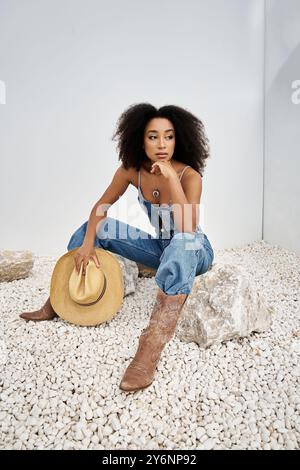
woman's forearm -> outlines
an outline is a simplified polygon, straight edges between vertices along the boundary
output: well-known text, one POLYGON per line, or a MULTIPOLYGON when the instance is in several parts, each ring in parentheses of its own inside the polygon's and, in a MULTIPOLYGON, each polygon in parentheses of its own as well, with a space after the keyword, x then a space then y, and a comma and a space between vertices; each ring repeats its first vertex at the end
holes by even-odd
POLYGON ((193 233, 196 229, 197 223, 197 208, 194 208, 195 204, 190 204, 187 199, 180 183, 179 178, 176 176, 172 178, 169 178, 168 182, 171 195, 172 203, 173 210, 174 222, 178 230, 184 232, 189 232, 193 233))

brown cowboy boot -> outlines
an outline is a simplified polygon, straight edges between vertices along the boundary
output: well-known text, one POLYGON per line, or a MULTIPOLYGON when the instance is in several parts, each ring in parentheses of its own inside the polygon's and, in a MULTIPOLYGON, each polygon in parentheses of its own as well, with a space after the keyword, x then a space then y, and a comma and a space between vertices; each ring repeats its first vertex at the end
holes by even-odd
POLYGON ((50 320, 57 316, 56 312, 53 309, 50 302, 50 296, 42 308, 36 311, 30 312, 25 312, 19 315, 22 318, 26 320, 42 321, 43 320, 50 320))
POLYGON ((166 343, 171 340, 175 332, 177 323, 183 306, 187 298, 188 294, 167 295, 160 289, 158 289, 157 297, 154 305, 149 324, 142 332, 139 341, 139 346, 134 358, 127 368, 120 384, 120 388, 125 391, 133 391, 147 387, 153 382, 155 371, 161 355, 166 343))

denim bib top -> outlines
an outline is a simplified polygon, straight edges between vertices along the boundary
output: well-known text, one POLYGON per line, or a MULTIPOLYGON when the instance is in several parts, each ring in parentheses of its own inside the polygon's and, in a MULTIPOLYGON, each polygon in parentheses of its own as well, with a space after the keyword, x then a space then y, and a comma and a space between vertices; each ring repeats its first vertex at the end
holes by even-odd
MULTIPOLYGON (((138 200, 143 210, 148 217, 151 224, 154 228, 157 236, 160 238, 172 238, 175 234, 179 232, 175 224, 172 209, 172 204, 167 204, 165 203, 160 205, 152 203, 144 198, 141 188, 141 176, 139 170, 138 175, 138 200)), ((180 175, 179 180, 180 182, 184 172, 190 165, 186 165, 180 175)), ((199 223, 196 228, 196 233, 203 233, 199 223)))

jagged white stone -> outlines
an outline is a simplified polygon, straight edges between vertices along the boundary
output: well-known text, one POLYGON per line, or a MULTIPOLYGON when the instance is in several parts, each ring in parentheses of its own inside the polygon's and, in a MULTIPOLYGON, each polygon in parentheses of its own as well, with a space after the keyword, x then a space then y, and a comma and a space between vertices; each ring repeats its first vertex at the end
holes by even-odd
POLYGON ((0 250, 0 282, 8 282, 20 279, 24 279, 30 275, 34 262, 33 253, 29 251, 22 251, 4 250, 0 250))
POLYGON ((123 276, 124 282, 124 297, 130 294, 135 292, 136 284, 139 272, 138 269, 137 263, 114 253, 113 254, 117 259, 119 261, 123 276))
POLYGON ((273 309, 267 304, 262 294, 254 285, 249 274, 241 267, 229 264, 215 263, 209 272, 195 278, 192 291, 185 302, 177 328, 176 335, 183 341, 189 342, 194 340, 200 347, 205 347, 231 339, 248 336, 252 331, 263 332, 271 327, 273 309))

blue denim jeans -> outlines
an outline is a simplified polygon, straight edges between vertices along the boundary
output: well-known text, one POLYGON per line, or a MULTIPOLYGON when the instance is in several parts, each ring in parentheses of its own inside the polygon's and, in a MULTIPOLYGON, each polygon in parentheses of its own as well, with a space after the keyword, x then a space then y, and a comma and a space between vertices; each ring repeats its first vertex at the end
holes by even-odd
MULTIPOLYGON (((150 234, 116 219, 107 216, 100 226, 95 239, 94 247, 102 248, 148 267, 156 269, 155 281, 159 288, 168 295, 187 294, 191 292, 195 276, 203 274, 209 270, 213 262, 214 253, 206 234, 197 232, 192 233, 186 232, 180 232, 169 238, 154 237, 150 234)), ((68 251, 81 246, 85 236, 88 222, 84 222, 72 235, 67 247, 68 251)))

